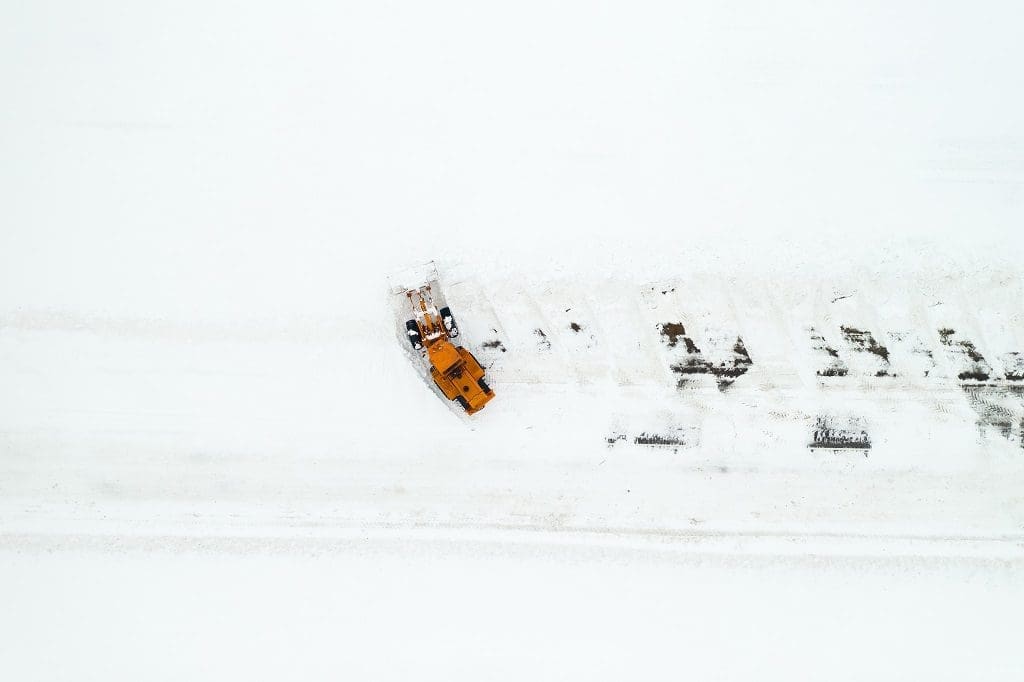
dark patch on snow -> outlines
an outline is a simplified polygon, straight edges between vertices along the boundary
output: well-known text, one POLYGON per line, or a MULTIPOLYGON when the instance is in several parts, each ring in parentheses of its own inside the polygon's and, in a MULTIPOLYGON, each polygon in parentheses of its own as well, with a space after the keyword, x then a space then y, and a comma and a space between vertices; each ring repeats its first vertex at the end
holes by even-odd
POLYGON ((844 362, 840 359, 838 351, 829 345, 825 339, 814 327, 809 327, 808 331, 810 335, 813 349, 827 356, 828 360, 828 364, 824 367, 816 371, 816 375, 824 377, 845 377, 848 373, 848 368, 844 362))
POLYGON ((925 377, 929 376, 931 369, 934 369, 935 365, 934 354, 930 349, 915 349, 914 352, 919 353, 925 355, 931 363, 931 367, 924 372, 925 377))
POLYGON ((481 344, 483 348, 491 350, 498 350, 503 353, 507 350, 503 344, 500 340, 493 340, 487 341, 481 344))
POLYGON ((681 362, 670 365, 671 370, 678 374, 705 374, 709 372, 708 363, 701 358, 689 358, 681 362))
POLYGON ((746 372, 753 363, 749 354, 741 337, 738 336, 732 350, 734 355, 733 364, 733 368, 742 368, 742 371, 735 374, 736 377, 746 372))
POLYGON ((747 372, 753 363, 741 337, 737 337, 732 349, 732 357, 710 368, 711 374, 719 380, 719 388, 723 389, 732 384, 734 379, 741 376, 747 372))
POLYGON ((658 325, 659 333, 667 339, 667 347, 675 348, 680 338, 685 337, 686 332, 684 327, 681 323, 671 322, 666 323, 662 323, 658 325))
POLYGON ((887 366, 889 363, 889 352, 887 348, 879 344, 870 332, 847 326, 841 326, 840 329, 845 339, 857 350, 871 353, 879 357, 887 366))
MULTIPOLYGON (((737 337, 733 345, 731 356, 727 359, 716 363, 706 359, 689 336, 679 336, 685 333, 680 323, 668 323, 660 325, 662 335, 666 337, 669 349, 676 346, 678 339, 682 338, 687 356, 680 361, 670 364, 671 371, 679 375, 702 374, 709 374, 714 377, 720 391, 724 391, 734 383, 735 379, 745 374, 753 363, 741 337, 737 337)), ((681 378, 677 383, 677 388, 683 388, 686 384, 686 378, 681 378)))
POLYGON ((1016 442, 1024 449, 1024 419, 1017 416, 1024 407, 1024 385, 967 385, 962 387, 970 405, 977 415, 976 426, 982 435, 989 429, 993 429, 1001 436, 1012 442, 1016 442), (1017 405, 1016 411, 1010 406, 1017 405))
POLYGON ((995 386, 962 386, 969 404, 977 416, 976 424, 981 435, 989 428, 993 429, 1000 435, 1009 440, 1014 440, 1013 428, 1016 417, 1013 411, 1004 402, 1008 397, 1012 400, 1014 392, 1020 395, 1015 387, 1006 388, 995 386))
POLYGON ((615 429, 605 437, 607 447, 611 448, 620 443, 659 448, 670 448, 675 452, 684 447, 691 447, 697 444, 699 440, 699 432, 695 427, 666 424, 651 429, 638 432, 625 429, 615 429))
POLYGON ((582 326, 575 322, 571 322, 569 326, 571 330, 577 333, 581 332, 582 326))
POLYGON ((958 374, 958 379, 962 381, 974 381, 983 382, 988 380, 991 375, 991 367, 971 341, 966 339, 954 340, 955 330, 948 328, 940 328, 938 332, 941 344, 949 348, 961 358, 965 358, 969 361, 958 374))
POLYGON ((625 433, 616 432, 607 437, 606 441, 609 447, 613 446, 616 442, 625 441, 627 437, 625 433))
POLYGON ((642 432, 634 438, 634 443, 640 445, 656 446, 675 447, 679 447, 687 445, 685 438, 681 435, 666 435, 654 433, 642 432))
POLYGON ((534 334, 539 337, 538 345, 541 350, 549 350, 551 347, 551 342, 548 338, 545 332, 540 328, 534 329, 534 334))
POLYGON ((862 420, 858 418, 841 418, 830 416, 819 416, 816 420, 811 441, 807 447, 814 449, 846 449, 867 450, 871 449, 871 440, 862 420))

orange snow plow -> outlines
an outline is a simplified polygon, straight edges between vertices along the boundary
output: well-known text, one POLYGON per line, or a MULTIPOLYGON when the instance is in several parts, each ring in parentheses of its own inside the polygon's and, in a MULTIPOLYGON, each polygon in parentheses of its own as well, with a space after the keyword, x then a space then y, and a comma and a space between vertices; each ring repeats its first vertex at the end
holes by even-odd
POLYGON ((414 318, 406 322, 406 332, 414 350, 424 351, 430 364, 430 373, 434 382, 447 398, 458 402, 468 414, 473 414, 483 408, 495 395, 484 380, 485 371, 470 351, 452 342, 460 333, 449 308, 445 306, 439 309, 435 305, 431 296, 431 287, 427 285, 418 289, 406 291, 406 295, 412 305, 414 318))

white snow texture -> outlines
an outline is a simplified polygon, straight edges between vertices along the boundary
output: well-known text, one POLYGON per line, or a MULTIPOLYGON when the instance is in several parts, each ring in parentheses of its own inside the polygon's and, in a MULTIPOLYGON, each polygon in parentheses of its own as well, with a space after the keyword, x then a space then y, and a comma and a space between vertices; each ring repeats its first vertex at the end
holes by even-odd
POLYGON ((1024 236, 1024 13, 1018 3, 774 2, 257 3, 0 2, 0 680, 1024 680, 1024 236), (434 260, 463 342, 483 362, 496 397, 476 416, 461 415, 425 378, 391 289, 397 272, 434 260))

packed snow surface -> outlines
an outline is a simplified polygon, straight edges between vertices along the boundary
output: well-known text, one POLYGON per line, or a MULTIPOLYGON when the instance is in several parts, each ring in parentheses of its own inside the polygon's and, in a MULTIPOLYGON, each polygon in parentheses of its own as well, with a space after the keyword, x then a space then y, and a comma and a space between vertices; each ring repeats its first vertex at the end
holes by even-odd
POLYGON ((1024 598, 1024 95, 1019 7, 908 6, 889 3, 663 4, 520 3, 501 8, 469 3, 136 4, 6 3, 0 17, 0 505, 0 679, 655 679, 1006 680, 1024 677, 1019 606, 1024 598), (496 397, 474 417, 462 416, 432 388, 406 338, 394 278, 433 259, 465 344, 485 364, 496 397))

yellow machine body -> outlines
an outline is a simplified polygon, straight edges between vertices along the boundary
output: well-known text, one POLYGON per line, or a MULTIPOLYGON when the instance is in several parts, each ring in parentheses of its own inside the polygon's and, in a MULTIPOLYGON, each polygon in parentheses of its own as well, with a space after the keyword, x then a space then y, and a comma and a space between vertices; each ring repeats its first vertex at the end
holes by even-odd
MULTIPOLYGON (((431 301, 430 286, 406 292, 413 306, 415 326, 430 366, 431 378, 448 399, 458 401, 468 414, 474 414, 481 409, 495 396, 484 380, 485 371, 470 351, 452 342, 450 335, 454 327, 446 324, 444 318, 431 301)), ((454 321, 449 312, 449 324, 454 326, 454 321)))

